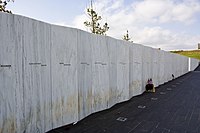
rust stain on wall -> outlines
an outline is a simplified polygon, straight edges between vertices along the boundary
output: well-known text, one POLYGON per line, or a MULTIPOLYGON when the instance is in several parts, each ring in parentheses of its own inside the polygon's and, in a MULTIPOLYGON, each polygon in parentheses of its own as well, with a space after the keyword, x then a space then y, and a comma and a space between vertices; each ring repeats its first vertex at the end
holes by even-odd
POLYGON ((3 121, 3 126, 4 127, 0 128, 0 133, 15 133, 16 131, 16 126, 15 117, 11 116, 13 117, 7 118, 7 119, 3 121))
POLYGON ((129 84, 130 89, 135 89, 139 87, 140 85, 141 87, 141 85, 140 81, 134 81, 132 82, 131 82, 130 86, 129 84))
POLYGON ((62 105, 61 107, 62 103, 60 99, 59 101, 58 98, 56 101, 52 103, 52 108, 53 112, 52 112, 54 117, 52 118, 55 118, 57 121, 62 118, 62 114, 61 109, 62 105))

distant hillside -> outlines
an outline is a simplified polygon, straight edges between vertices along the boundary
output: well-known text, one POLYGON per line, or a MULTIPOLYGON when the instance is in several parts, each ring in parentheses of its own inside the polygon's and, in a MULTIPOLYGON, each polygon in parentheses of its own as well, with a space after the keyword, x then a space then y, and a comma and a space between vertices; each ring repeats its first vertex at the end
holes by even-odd
POLYGON ((172 51, 170 52, 175 53, 189 57, 199 59, 200 61, 200 50, 194 50, 188 51, 184 51, 180 50, 182 51, 172 51))

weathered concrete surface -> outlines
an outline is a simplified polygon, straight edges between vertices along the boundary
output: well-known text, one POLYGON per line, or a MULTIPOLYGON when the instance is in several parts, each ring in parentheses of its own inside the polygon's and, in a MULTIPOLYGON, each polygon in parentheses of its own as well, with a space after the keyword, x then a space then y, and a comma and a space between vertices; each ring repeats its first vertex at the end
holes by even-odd
POLYGON ((113 39, 109 37, 107 37, 106 39, 107 41, 108 52, 109 56, 108 54, 109 65, 108 63, 109 67, 109 107, 114 106, 112 105, 116 104, 117 96, 117 90, 116 92, 117 88, 117 40, 113 39))
MULTIPOLYGON (((128 100, 129 98, 129 47, 128 43, 123 42, 125 41, 119 41, 118 39, 117 46, 117 82, 116 97, 116 101, 115 101, 116 103, 128 100)), ((111 45, 110 43, 109 45, 111 45)))
MULTIPOLYGON (((51 92, 51 75, 50 71, 51 67, 50 60, 50 52, 51 30, 51 26, 44 23, 26 18, 24 18, 23 23, 23 31, 19 37, 22 37, 22 62, 21 68, 22 66, 23 86, 23 99, 23 103, 24 109, 20 109, 23 113, 24 117, 24 127, 23 132, 44 132, 51 128, 52 128, 51 123, 52 110, 51 101, 52 97, 51 92)), ((18 45, 16 41, 14 45, 18 45)))
MULTIPOLYGON (((137 44, 131 44, 129 48, 129 98, 133 97, 134 96, 138 95, 142 93, 142 82, 143 84, 142 79, 142 55, 141 57, 142 50, 142 46, 137 44)), ((154 80, 155 82, 155 79, 154 80)))
POLYGON ((22 30, 22 22, 18 22, 16 21, 18 17, 12 16, 11 15, 7 16, 3 14, 4 15, 0 15, 0 132, 3 133, 19 131, 22 129, 24 124, 23 113, 21 110, 23 107, 23 98, 22 69, 21 65, 22 63, 22 42, 21 38, 16 37, 19 36, 23 33, 22 30), (20 29, 19 31, 14 25, 18 26, 20 29), (7 23, 12 23, 12 25, 7 25, 7 23), (18 42, 17 46, 14 42, 18 42), (14 32, 15 34, 12 33, 14 32))
POLYGON ((52 114, 53 128, 55 128, 61 126, 66 123, 73 123, 74 121, 78 121, 78 82, 77 71, 78 67, 77 62, 77 55, 78 39, 77 41, 78 35, 78 30, 69 28, 55 26, 51 26, 51 38, 51 51, 49 51, 51 54, 49 60, 50 58, 51 64, 51 81, 52 89, 51 87, 52 95, 52 114))
POLYGON ((87 133, 199 133, 200 131, 199 117, 200 101, 200 88, 199 90, 200 82, 200 66, 198 69, 176 79, 161 85, 157 88, 155 93, 144 93, 139 96, 131 98, 129 101, 115 105, 110 109, 93 114, 72 126, 64 126, 60 128, 53 130, 47 133, 78 133, 82 132, 87 133), (125 121, 121 121, 117 120, 120 116, 126 118, 125 121), (138 108, 139 104, 145 106, 145 108, 138 108))
POLYGON ((90 39, 92 39, 92 46, 91 44, 92 52, 92 88, 93 92, 91 96, 92 100, 92 108, 93 108, 92 112, 95 112, 106 109, 109 107, 109 62, 108 53, 108 49, 105 36, 94 36, 90 39))
POLYGON ((190 63, 190 67, 189 71, 193 71, 200 63, 200 61, 192 58, 189 59, 190 63))
POLYGON ((95 35, 76 29, 52 25, 24 17, 10 14, 0 13, 0 97, 0 133, 28 133, 37 132, 42 133, 57 127, 78 121, 95 112, 109 108, 117 103, 128 100, 133 96, 141 94, 144 92, 147 79, 152 78, 156 86, 164 83, 172 79, 172 73, 177 77, 188 72, 188 63, 190 64, 190 70, 194 70, 198 64, 198 60, 192 59, 188 62, 189 58, 144 46, 123 41, 104 36, 95 35))
POLYGON ((78 34, 78 49, 77 47, 78 53, 77 51, 78 57, 77 65, 78 67, 78 106, 78 115, 79 120, 92 113, 93 111, 93 97, 92 78, 92 35, 91 37, 89 33, 84 34, 86 33, 82 31, 79 31, 78 34))

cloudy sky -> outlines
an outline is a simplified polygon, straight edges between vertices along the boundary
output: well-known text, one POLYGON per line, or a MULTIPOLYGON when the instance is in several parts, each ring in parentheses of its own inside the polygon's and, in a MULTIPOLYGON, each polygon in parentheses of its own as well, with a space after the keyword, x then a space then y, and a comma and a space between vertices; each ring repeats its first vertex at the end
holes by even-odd
MULTIPOLYGON (((156 48, 160 48, 166 50, 194 49, 196 49, 200 40, 200 0, 92 0, 95 2, 93 4, 96 11, 101 15, 103 19, 101 22, 103 24, 106 22, 108 22, 110 29, 106 35, 119 39, 121 39, 126 32, 126 30, 129 30, 129 34, 134 42, 149 46, 156 48)), ((55 1, 51 0, 15 0, 14 4, 10 2, 7 8, 12 10, 14 14, 18 14, 29 17, 44 21, 49 23, 73 27, 88 31, 90 31, 82 23, 89 18, 86 13, 86 9, 90 4, 90 0, 59 0, 55 1)))

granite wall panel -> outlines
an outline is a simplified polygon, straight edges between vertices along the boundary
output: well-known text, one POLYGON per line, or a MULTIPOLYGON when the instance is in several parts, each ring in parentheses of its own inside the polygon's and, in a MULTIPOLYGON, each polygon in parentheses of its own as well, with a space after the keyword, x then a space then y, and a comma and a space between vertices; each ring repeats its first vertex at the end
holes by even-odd
POLYGON ((142 93, 142 46, 137 44, 130 44, 129 49, 129 65, 130 63, 129 68, 129 98, 134 97, 132 96, 138 95, 142 93))
POLYGON ((175 54, 129 42, 114 39, 110 37, 91 34, 81 30, 53 25, 21 16, 9 14, 0 13, 0 81, 0 132, 3 133, 30 133, 34 132, 43 133, 57 127, 76 122, 95 112, 109 108, 118 103, 128 100, 134 96, 141 94, 145 91, 145 86, 148 79, 152 78, 156 87, 172 79, 172 73, 176 78, 188 72, 188 70, 193 70, 199 65, 199 60, 191 59, 175 54))
POLYGON ((66 123, 73 123, 74 121, 78 121, 78 85, 77 68, 78 70, 77 63, 77 52, 78 40, 77 42, 78 34, 78 30, 70 28, 66 28, 57 26, 52 26, 51 29, 51 38, 53 38, 51 41, 51 68, 52 96, 52 106, 53 128, 58 127, 63 125, 66 123))

